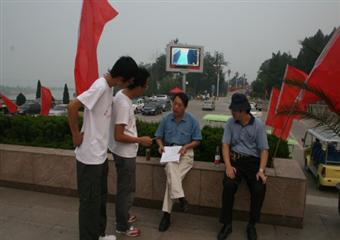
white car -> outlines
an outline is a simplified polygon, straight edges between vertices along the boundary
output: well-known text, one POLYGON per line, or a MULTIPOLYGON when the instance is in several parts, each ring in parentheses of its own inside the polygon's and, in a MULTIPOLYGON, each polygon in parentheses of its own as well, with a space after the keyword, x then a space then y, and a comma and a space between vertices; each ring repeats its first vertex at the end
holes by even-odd
POLYGON ((211 110, 211 111, 215 110, 215 104, 214 100, 205 100, 203 103, 202 110, 211 110))
POLYGON ((255 117, 257 118, 261 118, 262 116, 262 112, 257 110, 254 103, 250 103, 251 107, 250 113, 255 117))
POLYGON ((154 97, 156 98, 154 99, 159 100, 168 100, 169 99, 168 95, 158 95, 154 97))
POLYGON ((67 106, 69 105, 65 104, 59 104, 57 105, 53 108, 50 110, 48 115, 51 116, 67 116, 67 106))
POLYGON ((141 112, 142 108, 143 110, 144 104, 144 100, 141 98, 137 99, 134 99, 132 105, 133 108, 135 113, 137 113, 141 112))

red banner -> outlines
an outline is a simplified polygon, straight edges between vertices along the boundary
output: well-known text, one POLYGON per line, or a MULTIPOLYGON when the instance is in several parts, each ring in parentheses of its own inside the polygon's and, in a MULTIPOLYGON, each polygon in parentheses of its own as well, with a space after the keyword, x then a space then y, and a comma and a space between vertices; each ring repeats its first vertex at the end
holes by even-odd
POLYGON ((271 94, 269 102, 268 112, 267 113, 266 125, 274 127, 275 125, 276 112, 275 114, 276 106, 277 104, 280 91, 276 88, 272 88, 271 94))
POLYGON ((309 86, 317 89, 321 91, 329 98, 330 102, 328 103, 331 110, 340 113, 340 99, 339 95, 340 91, 340 27, 334 33, 317 60, 306 82, 309 86))
POLYGON ((44 116, 48 116, 50 108, 51 108, 52 102, 52 95, 51 90, 45 87, 41 86, 41 112, 40 114, 44 116))
POLYGON ((17 107, 16 104, 4 95, 0 94, 0 98, 2 98, 2 99, 6 105, 9 112, 11 113, 15 113, 17 111, 17 107))
POLYGON ((110 4, 109 4, 107 0, 84 0, 82 10, 79 31, 79 35, 77 51, 75 62, 75 67, 74 71, 76 91, 77 95, 88 89, 91 85, 98 77, 97 47, 101 35, 105 24, 119 14, 110 4))

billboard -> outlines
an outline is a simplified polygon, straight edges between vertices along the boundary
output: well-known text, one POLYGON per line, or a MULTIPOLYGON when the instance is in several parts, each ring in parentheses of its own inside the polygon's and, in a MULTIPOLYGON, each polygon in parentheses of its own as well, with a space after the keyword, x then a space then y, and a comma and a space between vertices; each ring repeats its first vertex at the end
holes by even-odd
POLYGON ((204 50, 202 46, 185 45, 179 44, 170 44, 167 46, 166 57, 166 70, 174 72, 203 72, 203 64, 204 50))

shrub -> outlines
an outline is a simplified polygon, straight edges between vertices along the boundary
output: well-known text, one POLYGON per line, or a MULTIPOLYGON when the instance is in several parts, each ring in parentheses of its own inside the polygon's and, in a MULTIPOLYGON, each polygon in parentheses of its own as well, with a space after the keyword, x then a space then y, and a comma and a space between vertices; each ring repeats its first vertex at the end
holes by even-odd
MULTIPOLYGON (((24 145, 56 148, 69 149, 73 149, 72 140, 67 118, 63 116, 38 116, 38 117, 14 115, 0 115, 0 143, 24 145)), ((211 162, 214 160, 215 151, 217 146, 221 147, 221 141, 223 133, 223 128, 219 127, 203 126, 202 133, 203 140, 200 145, 200 146, 195 149, 195 160, 211 162)), ((148 136, 153 137, 157 129, 159 123, 155 122, 151 123, 136 121, 139 136, 148 136)), ((271 166, 272 158, 278 138, 272 135, 268 135, 269 151, 269 157, 268 166, 271 166)), ((281 141, 278 151, 277 157, 284 158, 289 158, 289 151, 287 141, 281 141)), ((160 157, 157 145, 154 141, 151 148, 151 156, 156 157, 160 157)), ((139 145, 138 156, 145 156, 145 148, 139 145)))

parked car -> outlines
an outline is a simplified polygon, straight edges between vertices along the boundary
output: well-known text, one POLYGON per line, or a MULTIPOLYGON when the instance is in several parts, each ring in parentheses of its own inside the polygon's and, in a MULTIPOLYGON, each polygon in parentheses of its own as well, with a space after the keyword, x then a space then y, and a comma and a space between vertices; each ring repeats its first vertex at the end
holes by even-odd
POLYGON ((315 128, 311 129, 308 129, 303 139, 302 139, 304 151, 305 169, 309 171, 316 179, 316 186, 320 189, 324 186, 329 186, 333 187, 340 182, 340 137, 330 130, 326 130, 321 128, 315 128))
POLYGON ((156 95, 155 98, 155 100, 168 100, 169 99, 168 95, 156 95))
POLYGON ((17 110, 18 114, 26 115, 27 114, 39 114, 41 110, 41 108, 40 103, 36 102, 32 102, 30 103, 26 103, 20 106, 19 106, 17 110))
POLYGON ((255 117, 260 118, 262 117, 262 114, 261 110, 257 110, 257 109, 254 103, 250 103, 251 107, 250 113, 255 117))
POLYGON ((139 99, 133 99, 132 107, 134 108, 134 112, 137 113, 141 112, 143 107, 144 107, 144 100, 141 98, 137 98, 139 99))
POLYGON ((158 103, 160 102, 155 101, 151 101, 149 102, 144 104, 144 107, 142 109, 142 114, 145 115, 154 115, 161 114, 162 112, 162 106, 158 103))
POLYGON ((204 100, 202 108, 202 110, 215 110, 215 104, 214 100, 204 100))
POLYGON ((158 100, 159 104, 161 105, 162 109, 163 112, 170 111, 171 109, 171 101, 169 99, 165 100, 161 99, 162 100, 158 100))
POLYGON ((59 104, 57 105, 49 111, 49 116, 67 116, 67 106, 69 105, 65 104, 59 104))

